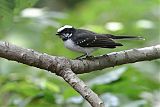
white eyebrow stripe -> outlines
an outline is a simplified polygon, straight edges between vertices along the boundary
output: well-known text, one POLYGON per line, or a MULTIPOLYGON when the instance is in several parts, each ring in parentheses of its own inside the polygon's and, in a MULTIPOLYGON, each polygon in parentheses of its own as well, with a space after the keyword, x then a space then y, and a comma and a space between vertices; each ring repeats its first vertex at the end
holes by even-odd
POLYGON ((67 28, 73 28, 73 27, 69 25, 66 25, 62 27, 57 30, 57 32, 61 32, 63 30, 67 28))

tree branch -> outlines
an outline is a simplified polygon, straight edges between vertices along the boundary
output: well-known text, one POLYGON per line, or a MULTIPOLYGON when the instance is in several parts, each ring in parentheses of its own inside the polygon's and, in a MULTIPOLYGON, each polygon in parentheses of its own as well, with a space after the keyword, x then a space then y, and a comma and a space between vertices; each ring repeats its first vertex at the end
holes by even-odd
POLYGON ((0 57, 15 61, 29 65, 37 67, 43 69, 45 69, 54 73, 55 73, 60 76, 69 84, 78 92, 80 93, 82 97, 88 101, 91 105, 93 107, 104 107, 104 104, 102 100, 98 97, 96 93, 94 93, 91 89, 87 87, 83 81, 78 78, 76 74, 72 72, 71 67, 69 60, 65 58, 52 56, 45 54, 39 53, 30 49, 26 49, 13 45, 12 45, 7 42, 0 42, 0 57))
POLYGON ((159 45, 148 47, 138 49, 134 49, 118 52, 116 52, 94 58, 90 60, 84 59, 86 60, 72 60, 62 57, 58 57, 40 53, 35 51, 31 49, 26 49, 10 44, 7 42, 1 42, 0 40, 0 57, 26 64, 32 66, 50 71, 62 77, 67 82, 78 92, 94 107, 104 107, 103 103, 94 92, 87 87, 74 73, 80 74, 81 73, 85 73, 110 67, 111 67, 124 64, 137 62, 142 61, 152 60, 160 58, 160 45, 159 45))
POLYGON ((143 61, 147 61, 154 60, 160 58, 160 45, 155 45, 157 46, 145 47, 146 48, 133 49, 117 52, 115 52, 101 56, 93 58, 95 59, 89 60, 71 60, 71 66, 73 71, 78 74, 90 72, 92 72, 96 70, 100 70, 106 68, 112 67, 124 64, 133 63, 143 61))
POLYGON ((101 99, 96 95, 98 94, 96 94, 89 88, 88 87, 83 81, 79 79, 75 73, 73 73, 71 69, 67 68, 68 69, 61 70, 59 74, 62 78, 63 76, 63 79, 73 87, 76 91, 80 93, 82 97, 88 101, 91 105, 93 107, 104 107, 104 104, 102 100, 101 102, 101 99))

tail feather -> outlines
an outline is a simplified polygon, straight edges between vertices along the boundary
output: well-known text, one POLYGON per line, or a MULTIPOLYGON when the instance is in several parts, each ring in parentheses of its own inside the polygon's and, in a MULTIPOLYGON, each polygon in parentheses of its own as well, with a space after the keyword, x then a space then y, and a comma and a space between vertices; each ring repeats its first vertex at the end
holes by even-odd
POLYGON ((110 38, 115 39, 134 39, 145 40, 143 37, 139 36, 119 36, 109 35, 110 38))

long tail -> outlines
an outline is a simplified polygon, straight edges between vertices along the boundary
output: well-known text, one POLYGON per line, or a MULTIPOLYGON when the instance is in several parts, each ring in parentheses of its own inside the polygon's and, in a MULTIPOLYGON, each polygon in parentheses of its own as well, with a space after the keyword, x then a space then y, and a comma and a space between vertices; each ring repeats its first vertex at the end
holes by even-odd
POLYGON ((110 35, 106 35, 113 39, 132 39, 145 40, 143 37, 137 36, 118 36, 110 35))

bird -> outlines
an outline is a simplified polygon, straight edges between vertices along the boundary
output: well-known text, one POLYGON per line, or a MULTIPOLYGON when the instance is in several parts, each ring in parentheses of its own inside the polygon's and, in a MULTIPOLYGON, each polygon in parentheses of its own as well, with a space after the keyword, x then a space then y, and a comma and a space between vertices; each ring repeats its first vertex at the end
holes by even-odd
POLYGON ((79 29, 74 27, 70 25, 65 25, 61 27, 57 30, 56 36, 57 35, 63 40, 64 44, 65 47, 73 51, 78 51, 76 52, 84 53, 84 54, 76 58, 77 59, 88 58, 93 56, 90 54, 100 48, 111 48, 111 49, 115 48, 119 46, 124 46, 120 43, 118 43, 114 40, 119 39, 143 39, 142 37, 138 36, 117 36, 110 34, 100 34, 89 30, 83 29, 79 29))

